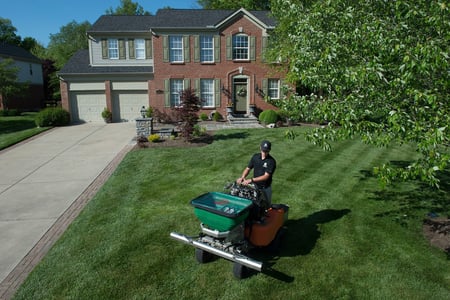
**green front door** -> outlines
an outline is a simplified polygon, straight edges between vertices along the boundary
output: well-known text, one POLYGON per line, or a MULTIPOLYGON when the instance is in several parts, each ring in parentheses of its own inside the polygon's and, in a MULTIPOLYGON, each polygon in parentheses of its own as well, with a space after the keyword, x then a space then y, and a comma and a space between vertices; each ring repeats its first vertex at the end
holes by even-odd
POLYGON ((247 83, 246 81, 244 82, 235 82, 234 87, 235 110, 236 114, 237 113, 245 114, 247 111, 247 104, 248 94, 247 87, 247 83))

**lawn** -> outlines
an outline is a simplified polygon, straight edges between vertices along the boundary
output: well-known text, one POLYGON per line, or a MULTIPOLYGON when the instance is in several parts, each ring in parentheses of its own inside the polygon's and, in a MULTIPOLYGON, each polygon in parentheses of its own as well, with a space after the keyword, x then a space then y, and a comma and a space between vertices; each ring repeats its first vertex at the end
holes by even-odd
MULTIPOLYGON (((448 299, 450 294, 450 260, 442 250, 430 246, 422 234, 422 221, 428 212, 449 213, 449 190, 434 191, 417 183, 396 184, 382 191, 376 178, 371 175, 371 166, 385 162, 404 163, 415 156, 411 148, 395 146, 385 149, 371 147, 354 140, 336 143, 333 152, 325 152, 306 142, 302 136, 293 141, 284 141, 282 129, 225 130, 216 132, 214 142, 204 147, 140 149, 129 153, 111 177, 28 278, 15 295, 15 299, 448 299), (262 255, 271 269, 239 281, 232 276, 232 263, 223 259, 204 264, 198 264, 194 257, 194 248, 171 239, 169 235, 171 231, 191 235, 199 234, 199 224, 188 201, 207 191, 222 191, 224 185, 238 177, 253 153, 258 151, 259 142, 266 138, 272 141, 272 153, 278 164, 273 185, 273 202, 288 204, 290 208, 287 233, 278 256, 262 255)), ((307 128, 299 127, 297 131, 301 134, 307 128)))
POLYGON ((35 117, 36 113, 30 113, 24 113, 20 116, 0 116, 0 150, 1 150, 15 144, 35 135, 49 129, 48 127, 40 128, 36 127, 35 121, 35 117))

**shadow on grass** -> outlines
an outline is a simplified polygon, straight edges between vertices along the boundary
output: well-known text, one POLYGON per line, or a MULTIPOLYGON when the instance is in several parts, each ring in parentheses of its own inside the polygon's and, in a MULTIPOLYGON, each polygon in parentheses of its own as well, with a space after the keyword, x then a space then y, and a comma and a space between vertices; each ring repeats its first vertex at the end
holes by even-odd
POLYGON ((10 133, 17 132, 37 127, 34 120, 25 119, 21 120, 8 120, 5 118, 2 120, 0 120, 0 134, 6 134, 10 133))
POLYGON ((304 218, 301 218, 297 220, 288 220, 285 225, 289 229, 286 235, 280 252, 280 256, 287 257, 292 257, 300 255, 306 255, 310 253, 314 247, 321 234, 318 228, 318 224, 322 224, 337 220, 351 212, 351 209, 334 210, 336 209, 326 209, 314 213, 304 218))
POLYGON ((309 254, 315 246, 317 241, 321 235, 318 225, 338 220, 352 211, 348 209, 337 210, 333 209, 326 209, 314 213, 304 218, 301 218, 297 220, 289 220, 285 223, 286 231, 282 240, 281 246, 275 253, 272 248, 262 249, 254 256, 264 262, 265 267, 263 273, 276 279, 286 282, 292 282, 294 278, 272 268, 280 257, 292 257, 309 254))
POLYGON ((221 140, 240 139, 244 139, 248 137, 250 135, 246 132, 236 132, 232 133, 225 133, 215 134, 214 136, 214 140, 217 141, 221 140))
MULTIPOLYGON (((403 226, 407 226, 409 220, 424 216, 424 213, 430 215, 437 216, 450 217, 450 167, 436 175, 440 181, 439 190, 425 183, 417 181, 410 181, 405 183, 399 182, 388 186, 384 189, 380 191, 374 191, 370 200, 378 201, 393 202, 397 204, 395 209, 391 209, 374 215, 377 217, 390 217, 399 223, 403 226)), ((391 164, 397 167, 403 168, 408 166, 411 162, 399 161, 392 161, 391 164)), ((365 179, 376 176, 370 172, 365 171, 361 171, 365 179)))

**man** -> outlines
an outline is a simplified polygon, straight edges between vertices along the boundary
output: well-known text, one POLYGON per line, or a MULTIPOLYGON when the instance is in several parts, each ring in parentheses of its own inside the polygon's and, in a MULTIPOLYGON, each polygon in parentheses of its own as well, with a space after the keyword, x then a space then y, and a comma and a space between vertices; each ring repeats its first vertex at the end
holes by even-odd
POLYGON ((260 152, 253 155, 248 165, 244 170, 241 177, 235 181, 239 184, 247 185, 251 183, 255 184, 258 188, 262 190, 266 197, 267 203, 269 207, 271 204, 272 189, 271 188, 272 178, 276 168, 276 160, 270 155, 271 145, 270 141, 264 140, 260 146, 260 152), (253 168, 253 177, 250 179, 246 179, 246 178, 253 168))

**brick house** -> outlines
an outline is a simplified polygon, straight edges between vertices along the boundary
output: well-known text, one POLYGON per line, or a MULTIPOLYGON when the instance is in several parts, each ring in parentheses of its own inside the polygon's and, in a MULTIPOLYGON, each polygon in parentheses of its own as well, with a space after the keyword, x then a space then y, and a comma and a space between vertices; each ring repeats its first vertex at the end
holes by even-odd
POLYGON ((91 122, 102 121, 101 112, 106 106, 113 112, 113 122, 131 121, 139 117, 141 106, 153 108, 163 112, 169 112, 171 107, 180 104, 180 91, 187 88, 194 88, 203 101, 202 112, 209 114, 214 111, 219 111, 223 116, 227 116, 227 104, 234 115, 249 116, 254 106, 258 112, 273 107, 264 100, 265 96, 276 98, 280 97, 280 88, 283 75, 264 62, 262 55, 269 35, 275 24, 268 11, 226 10, 178 9, 160 9, 155 16, 118 16, 106 15, 99 18, 87 33, 89 40, 89 50, 78 51, 59 72, 60 80, 62 106, 70 112, 74 122, 91 122))
MULTIPOLYGON (((0 43, 0 60, 7 59, 12 59, 14 63, 13 66, 18 69, 17 77, 17 81, 29 87, 19 95, 9 97, 7 107, 9 109, 17 109, 25 111, 28 110, 38 110, 44 106, 44 86, 42 64, 41 60, 23 48, 13 45, 5 43, 0 43)), ((0 110, 6 109, 3 106, 3 99, 1 94, 0 96, 0 110)))

